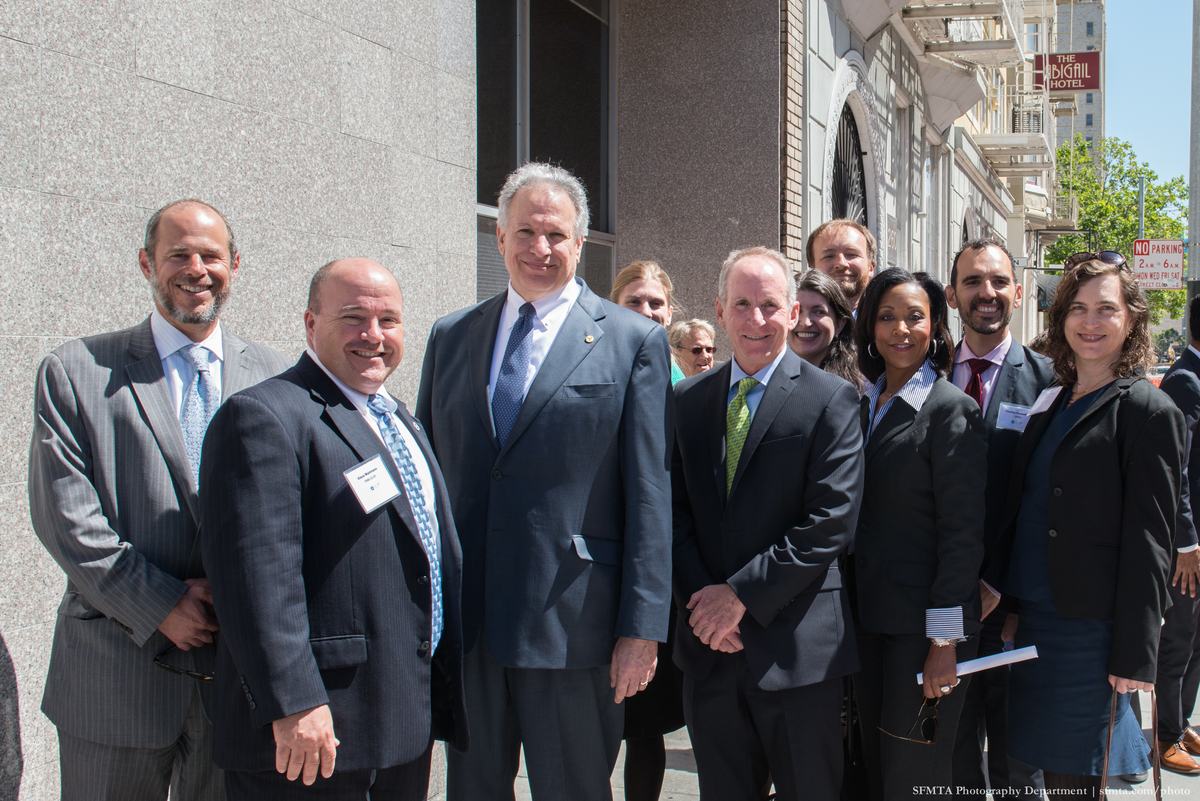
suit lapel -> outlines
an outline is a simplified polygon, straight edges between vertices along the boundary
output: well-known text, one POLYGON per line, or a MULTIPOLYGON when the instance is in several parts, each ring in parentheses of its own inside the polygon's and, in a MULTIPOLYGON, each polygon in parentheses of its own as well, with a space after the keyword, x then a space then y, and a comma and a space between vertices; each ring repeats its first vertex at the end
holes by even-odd
POLYGON ((222 335, 222 402, 235 393, 253 384, 249 379, 254 360, 245 353, 248 346, 247 341, 235 335, 223 330, 222 335))
POLYGON ((882 419, 877 422, 868 440, 865 452, 865 458, 868 463, 883 445, 913 425, 917 413, 904 401, 893 402, 882 419))
POLYGON ((498 328, 507 297, 506 291, 480 307, 477 315, 470 325, 468 340, 468 369, 470 373, 469 383, 471 395, 486 431, 494 443, 496 437, 494 425, 488 401, 488 387, 498 328))
POLYGON ((1021 345, 1014 340, 1010 344, 1009 350, 1002 365, 993 390, 984 419, 987 431, 991 431, 995 429, 1001 402, 1010 402, 1015 395, 1018 372, 1024 363, 1024 351, 1021 345))
POLYGON ((750 425, 731 487, 731 492, 735 489, 755 450, 787 399, 797 385, 796 379, 801 375, 803 361, 788 348, 784 353, 784 357, 777 366, 768 385, 764 390, 750 425))
MULTIPOLYGON (((1063 436, 1064 440, 1075 428, 1080 426, 1083 422, 1106 406, 1135 381, 1141 378, 1119 378, 1109 384, 1102 394, 1084 411, 1080 417, 1063 436)), ((1070 387, 1066 387, 1062 392, 1069 392, 1070 387)))
POLYGON ((126 377, 145 416, 171 474, 177 484, 185 490, 184 497, 192 517, 198 521, 198 501, 196 481, 188 459, 180 423, 169 392, 160 356, 154 343, 149 318, 132 330, 127 350, 130 361, 125 367, 126 377))
POLYGON ((584 286, 579 298, 571 307, 559 333, 535 377, 521 406, 517 417, 501 451, 501 457, 508 451, 580 363, 602 339, 604 332, 598 322, 607 315, 598 299, 584 286))
POLYGON ((724 465, 725 449, 726 422, 728 404, 727 399, 729 389, 732 360, 713 370, 715 376, 709 381, 708 394, 706 401, 710 425, 708 437, 714 480, 717 486, 718 495, 724 504, 726 496, 726 486, 724 465))
POLYGON ((1020 437, 1013 457, 1012 478, 1009 487, 1009 496, 1006 500, 1006 515, 1000 530, 1005 530, 1019 507, 1019 500, 1023 494, 1025 473, 1032 455, 1053 419, 1062 402, 1061 392, 1047 410, 1030 417, 1025 430, 1020 437))

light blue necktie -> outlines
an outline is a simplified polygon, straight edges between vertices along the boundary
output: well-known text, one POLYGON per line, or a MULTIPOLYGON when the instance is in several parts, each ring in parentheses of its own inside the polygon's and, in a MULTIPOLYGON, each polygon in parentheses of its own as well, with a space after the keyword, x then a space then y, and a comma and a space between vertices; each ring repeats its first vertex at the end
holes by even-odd
POLYGON ((188 458, 193 474, 197 481, 203 442, 206 430, 221 401, 221 390, 211 373, 207 348, 196 343, 180 348, 178 352, 191 364, 195 371, 194 378, 184 391, 180 411, 180 422, 188 458))
POLYGON ((532 303, 527 302, 519 308, 520 315, 512 328, 492 397, 492 412, 499 446, 503 446, 515 422, 524 399, 524 392, 532 344, 531 335, 535 313, 532 303))
POLYGON ((417 523, 421 542, 429 561, 432 598, 432 632, 430 655, 436 650, 443 628, 442 600, 439 543, 431 520, 426 509, 424 492, 413 459, 388 406, 380 395, 374 394, 368 397, 368 406, 374 417, 379 430, 400 473, 409 504, 417 523))

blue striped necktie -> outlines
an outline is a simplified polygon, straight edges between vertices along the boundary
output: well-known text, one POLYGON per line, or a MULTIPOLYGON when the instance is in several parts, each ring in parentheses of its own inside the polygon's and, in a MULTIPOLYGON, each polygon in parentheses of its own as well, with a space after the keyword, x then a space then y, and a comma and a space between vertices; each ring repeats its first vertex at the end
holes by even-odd
POLYGON ((518 320, 513 325, 493 392, 492 401, 492 412, 499 446, 503 446, 515 422, 524 399, 525 386, 532 345, 532 333, 535 311, 532 303, 527 302, 520 307, 518 320))
POLYGON ((207 427, 220 404, 221 389, 211 374, 207 348, 198 344, 190 344, 177 350, 194 368, 194 377, 183 393, 180 414, 180 422, 188 458, 193 474, 197 481, 203 442, 207 427))

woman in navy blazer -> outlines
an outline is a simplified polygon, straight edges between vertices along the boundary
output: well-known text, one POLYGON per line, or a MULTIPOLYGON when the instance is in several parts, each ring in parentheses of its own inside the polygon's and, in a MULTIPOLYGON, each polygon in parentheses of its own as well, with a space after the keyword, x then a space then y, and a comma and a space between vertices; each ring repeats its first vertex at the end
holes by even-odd
POLYGON ((894 269, 880 272, 865 289, 856 324, 860 366, 869 383, 861 403, 866 465, 863 498, 853 553, 848 559, 854 579, 855 621, 863 668, 854 681, 863 729, 863 747, 872 799, 911 798, 917 786, 951 794, 953 744, 964 692, 956 690, 955 663, 974 657, 979 617, 978 573, 983 556, 984 495, 986 482, 986 435, 979 406, 946 379, 954 360, 948 328, 944 288, 929 275, 894 269), (924 673, 923 685, 916 682, 917 673, 924 673))
MULTIPOLYGON (((1049 313, 1048 347, 1059 381, 1036 403, 1017 448, 1007 509, 996 552, 985 577, 990 585, 1017 599, 1019 615, 1016 646, 1037 645, 1039 659, 1014 665, 1011 672, 1008 751, 1013 757, 1043 769, 1047 790, 1070 790, 1089 798, 1099 793, 1112 694, 1153 689, 1162 613, 1167 602, 1167 578, 1181 478, 1185 433, 1184 418, 1168 397, 1141 376, 1152 352, 1148 326, 1148 306, 1135 277, 1118 253, 1112 263, 1090 259, 1065 273, 1049 313)), ((1117 707, 1108 773, 1117 775, 1146 771, 1148 748, 1123 694, 1117 707)))

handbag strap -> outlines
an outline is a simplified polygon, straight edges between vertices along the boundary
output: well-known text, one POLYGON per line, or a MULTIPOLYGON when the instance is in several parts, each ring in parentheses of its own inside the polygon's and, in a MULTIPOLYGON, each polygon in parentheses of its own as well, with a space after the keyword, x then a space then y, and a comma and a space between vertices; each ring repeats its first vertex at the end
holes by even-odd
MULTIPOLYGON (((1158 722, 1156 696, 1155 690, 1151 688, 1151 729, 1152 771, 1155 801, 1161 801, 1162 796, 1160 747, 1158 737, 1158 722)), ((1102 778, 1099 795, 1100 801, 1107 801, 1107 781, 1109 773, 1109 763, 1113 733, 1117 708, 1118 694, 1114 686, 1112 696, 1104 757, 1103 761, 1102 778)))
POLYGON ((1107 801, 1107 784, 1111 747, 1116 715, 1118 694, 1114 685, 1111 699, 1109 720, 1108 724, 1099 795, 1100 801, 1107 801))

